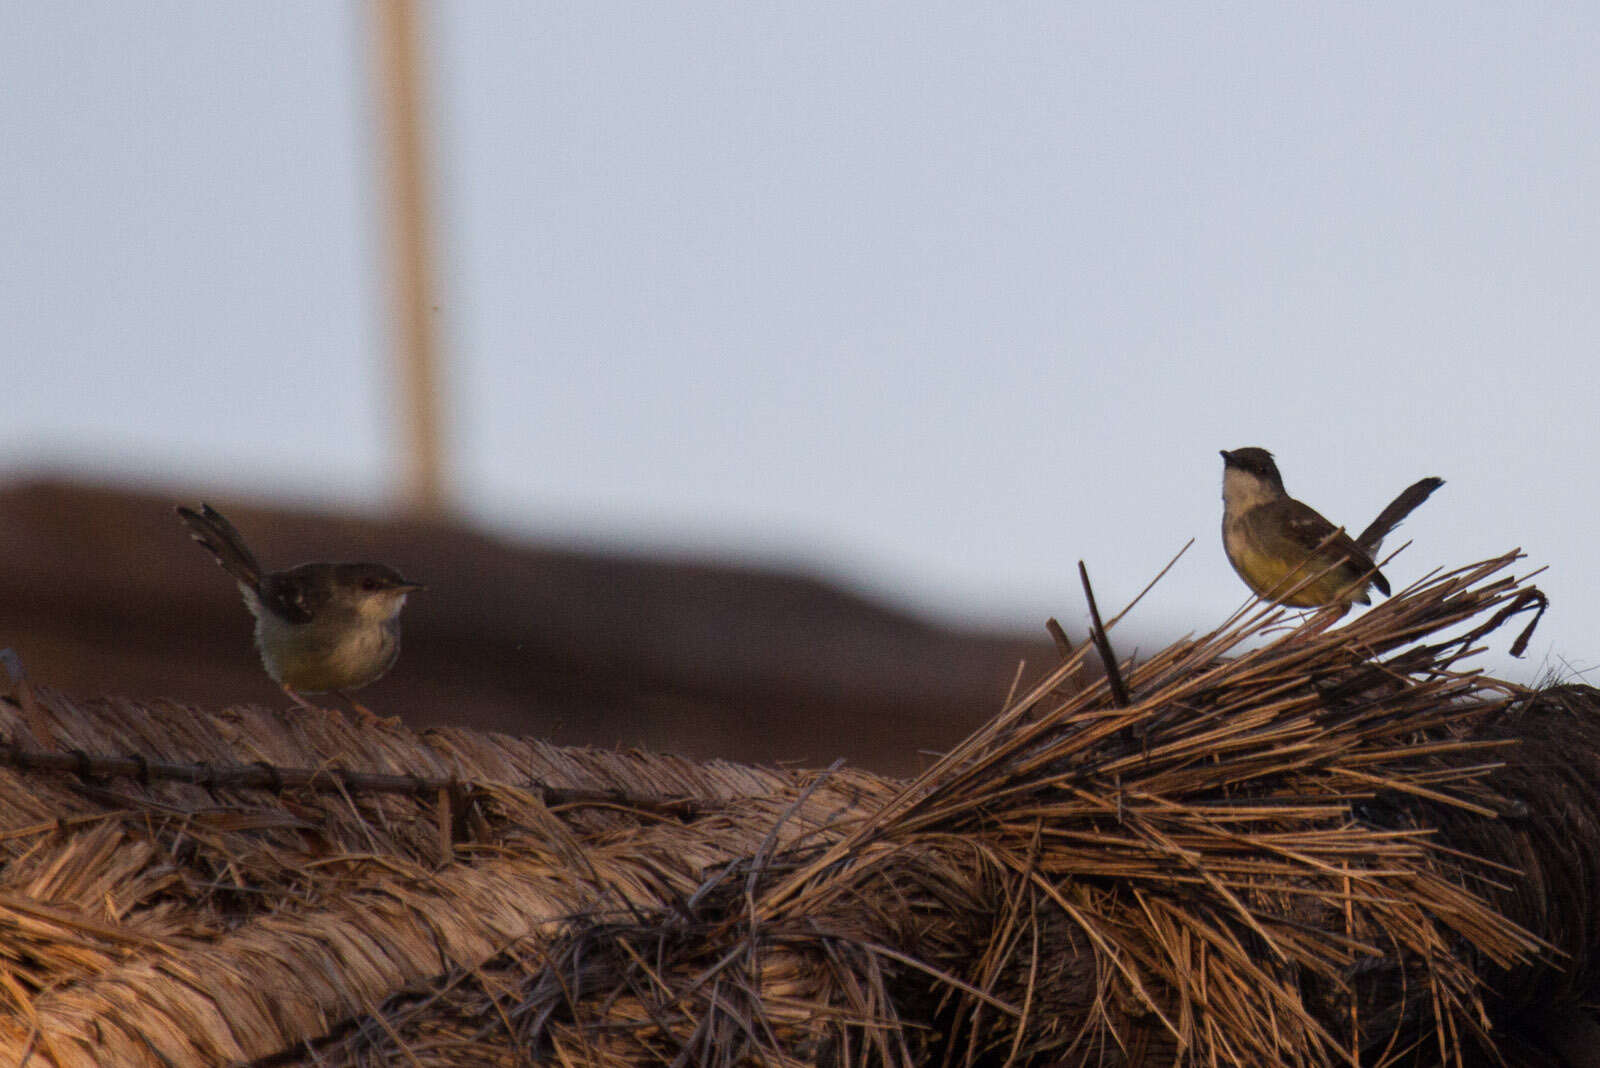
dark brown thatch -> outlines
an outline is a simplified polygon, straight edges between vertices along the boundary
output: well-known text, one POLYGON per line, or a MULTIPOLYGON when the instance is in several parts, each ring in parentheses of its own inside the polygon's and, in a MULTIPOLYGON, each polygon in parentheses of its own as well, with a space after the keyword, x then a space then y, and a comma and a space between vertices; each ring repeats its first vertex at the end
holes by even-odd
POLYGON ((1068 661, 913 783, 846 770, 782 771, 554 746, 469 732, 360 728, 333 714, 42 699, 31 714, 17 701, 0 706, 0 731, 20 739, 31 726, 44 756, 13 749, 0 776, 1 1063, 356 1065, 567 1064, 1291 1064, 1465 1062, 1499 1040, 1497 1022, 1591 993, 1594 933, 1589 925, 1600 803, 1586 785, 1600 769, 1600 694, 1570 689, 1542 698, 1468 671, 1462 659, 1528 592, 1505 576, 1513 556, 1430 579, 1342 625, 1263 610, 1123 670, 1130 703, 1114 708, 1105 686, 1060 696, 1068 661))

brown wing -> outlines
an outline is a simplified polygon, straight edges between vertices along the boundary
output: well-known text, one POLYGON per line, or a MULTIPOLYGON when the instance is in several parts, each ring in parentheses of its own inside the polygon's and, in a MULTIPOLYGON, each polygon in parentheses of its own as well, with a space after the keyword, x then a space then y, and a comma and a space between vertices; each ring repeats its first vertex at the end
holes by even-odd
POLYGON ((1301 558, 1312 560, 1308 567, 1314 572, 1345 562, 1350 569, 1350 581, 1355 581, 1363 574, 1372 572, 1372 583, 1386 596, 1391 590, 1383 574, 1374 571, 1375 565, 1369 554, 1344 532, 1310 507, 1293 498, 1284 498, 1253 510, 1247 517, 1258 545, 1270 546, 1285 559, 1301 558))
POLYGON ((331 564, 303 564, 285 571, 266 575, 262 581, 260 596, 263 604, 291 623, 308 623, 326 606, 330 596, 330 582, 326 573, 331 564))

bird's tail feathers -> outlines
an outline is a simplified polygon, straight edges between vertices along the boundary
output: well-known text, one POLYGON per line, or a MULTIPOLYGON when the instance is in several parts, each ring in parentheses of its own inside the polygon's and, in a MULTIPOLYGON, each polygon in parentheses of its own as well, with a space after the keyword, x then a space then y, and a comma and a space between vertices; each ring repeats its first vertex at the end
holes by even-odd
POLYGON ((1399 494, 1372 522, 1356 539, 1357 544, 1375 559, 1381 543, 1412 511, 1423 503, 1436 490, 1445 483, 1438 477, 1429 477, 1418 481, 1399 494))
POLYGON ((191 537, 210 551, 220 566, 238 582, 259 593, 262 573, 259 563, 246 545, 241 535, 223 515, 203 502, 198 512, 181 505, 175 510, 189 529, 191 537))

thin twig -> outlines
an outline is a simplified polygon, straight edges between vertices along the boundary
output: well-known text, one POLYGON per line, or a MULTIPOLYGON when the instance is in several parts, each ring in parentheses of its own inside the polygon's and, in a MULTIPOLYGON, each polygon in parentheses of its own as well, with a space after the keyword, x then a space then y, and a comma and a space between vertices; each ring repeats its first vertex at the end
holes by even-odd
POLYGON ((1091 638, 1103 661, 1106 675, 1115 707, 1126 708, 1130 703, 1129 693, 1123 681, 1115 655, 1100 617, 1085 563, 1080 559, 1078 567, 1091 618, 1091 638))
POLYGON ((1055 644, 1062 661, 1066 662, 1072 658, 1074 650, 1071 642, 1056 618, 1052 617, 1046 620, 1045 627, 1055 644))

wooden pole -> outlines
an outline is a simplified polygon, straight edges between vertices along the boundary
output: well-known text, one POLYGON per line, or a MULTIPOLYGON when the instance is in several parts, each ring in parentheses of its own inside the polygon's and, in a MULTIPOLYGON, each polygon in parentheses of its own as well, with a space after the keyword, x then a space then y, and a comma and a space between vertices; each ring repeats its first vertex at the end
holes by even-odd
POLYGON ((371 6, 377 59, 378 92, 382 111, 391 289, 392 340, 404 437, 402 449, 404 468, 403 505, 413 515, 436 518, 446 510, 441 430, 438 345, 433 322, 435 308, 422 64, 415 0, 372 0, 371 6))

